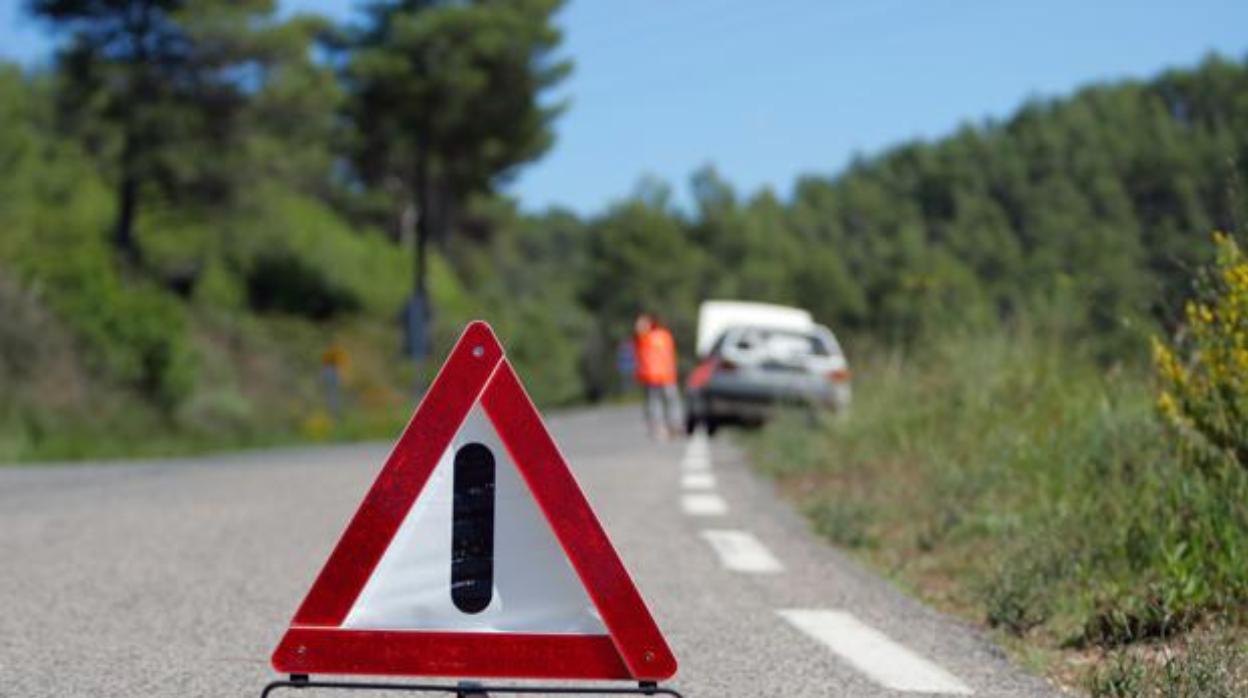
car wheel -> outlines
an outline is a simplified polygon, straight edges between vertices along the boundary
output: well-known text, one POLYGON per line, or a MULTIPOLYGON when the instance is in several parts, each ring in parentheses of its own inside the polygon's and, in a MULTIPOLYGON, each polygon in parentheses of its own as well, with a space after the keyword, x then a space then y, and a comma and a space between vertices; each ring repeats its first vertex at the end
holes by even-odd
POLYGON ((813 405, 811 405, 806 408, 806 423, 809 429, 814 429, 821 425, 821 414, 818 408, 813 405))
POLYGON ((712 417, 707 417, 705 420, 705 429, 708 436, 714 436, 719 427, 719 421, 712 417))
POLYGON ((695 415, 691 414, 686 416, 685 425, 685 432, 687 436, 691 436, 696 432, 699 422, 698 418, 695 415))

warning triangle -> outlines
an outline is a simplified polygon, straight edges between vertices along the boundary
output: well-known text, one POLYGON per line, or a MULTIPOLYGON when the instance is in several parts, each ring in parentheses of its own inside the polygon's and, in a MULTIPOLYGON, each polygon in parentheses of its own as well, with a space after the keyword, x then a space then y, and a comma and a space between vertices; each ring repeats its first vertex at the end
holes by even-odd
POLYGON ((293 674, 358 674, 508 678, 662 680, 676 673, 676 660, 488 324, 474 321, 459 339, 309 592, 271 659, 277 671, 293 674))

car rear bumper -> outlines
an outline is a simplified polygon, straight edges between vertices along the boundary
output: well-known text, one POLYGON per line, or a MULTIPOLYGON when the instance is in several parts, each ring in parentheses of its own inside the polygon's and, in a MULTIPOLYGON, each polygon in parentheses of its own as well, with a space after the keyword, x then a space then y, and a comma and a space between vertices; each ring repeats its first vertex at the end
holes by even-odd
POLYGON ((809 407, 839 411, 848 408, 851 395, 849 386, 828 385, 826 390, 738 389, 726 389, 709 386, 700 390, 690 392, 687 397, 688 407, 691 413, 699 419, 714 419, 720 421, 743 421, 754 422, 766 420, 779 408, 787 406, 809 407))

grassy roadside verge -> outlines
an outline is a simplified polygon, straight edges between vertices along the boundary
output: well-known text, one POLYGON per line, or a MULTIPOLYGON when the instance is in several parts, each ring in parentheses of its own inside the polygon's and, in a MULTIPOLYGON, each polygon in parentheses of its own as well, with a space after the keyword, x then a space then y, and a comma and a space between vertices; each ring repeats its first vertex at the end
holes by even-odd
POLYGON ((934 605, 989 627, 1018 660, 1061 685, 1098 696, 1175 695, 1227 696, 1248 694, 1248 651, 1244 612, 1248 601, 1248 480, 1241 469, 1206 472, 1187 463, 1155 409, 1149 372, 1118 367, 1107 371, 1055 334, 1018 330, 947 336, 908 354, 892 352, 857 358, 856 404, 850 415, 812 429, 801 419, 781 419, 752 441, 755 464, 776 478, 807 515, 814 529, 934 605))
MULTIPOLYGON (((394 437, 406 422, 414 399, 415 371, 397 355, 390 327, 363 320, 320 324, 293 317, 264 318, 197 313, 188 322, 187 347, 196 356, 184 398, 171 405, 156 404, 131 386, 92 371, 66 333, 48 322, 20 335, 30 346, 17 377, 0 370, 0 465, 126 458, 184 456, 209 452, 312 443, 394 437), (330 346, 340 347, 347 359, 341 374, 341 411, 335 420, 327 402, 321 355, 330 346)), ((0 330, 0 346, 6 334, 0 330)))

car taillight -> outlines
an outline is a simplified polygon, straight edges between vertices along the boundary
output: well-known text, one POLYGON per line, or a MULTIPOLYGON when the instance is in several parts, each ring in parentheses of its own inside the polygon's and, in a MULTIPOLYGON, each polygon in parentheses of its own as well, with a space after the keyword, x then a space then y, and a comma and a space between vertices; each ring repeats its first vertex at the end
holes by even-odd
POLYGON ((696 389, 703 387, 710 379, 719 362, 714 356, 705 360, 696 367, 690 374, 687 380, 687 388, 696 389))
POLYGON ((851 371, 847 368, 838 368, 827 373, 827 378, 834 383, 846 383, 850 381, 851 377, 851 371))

